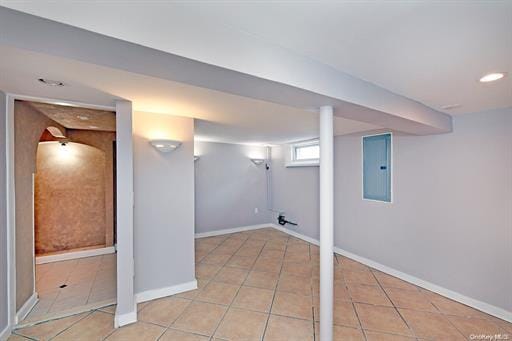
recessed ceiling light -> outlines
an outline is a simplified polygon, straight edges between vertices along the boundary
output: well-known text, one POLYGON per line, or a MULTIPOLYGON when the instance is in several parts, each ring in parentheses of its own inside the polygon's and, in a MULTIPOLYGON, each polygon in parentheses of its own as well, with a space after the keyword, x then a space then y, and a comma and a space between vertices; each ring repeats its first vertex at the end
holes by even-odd
POLYGON ((64 86, 64 83, 60 81, 48 79, 40 78, 39 77, 38 81, 46 85, 51 86, 61 87, 64 86))
POLYGON ((89 129, 97 129, 100 127, 93 125, 88 126, 89 129))
POLYGON ((495 81, 503 78, 504 76, 505 78, 506 73, 500 72, 496 72, 494 73, 490 73, 483 76, 478 80, 483 83, 495 81))
POLYGON ((78 115, 77 118, 83 121, 88 121, 90 118, 87 116, 82 115, 78 115))
POLYGON ((446 110, 450 110, 455 109, 461 107, 461 104, 450 104, 442 106, 441 105, 441 109, 446 110))

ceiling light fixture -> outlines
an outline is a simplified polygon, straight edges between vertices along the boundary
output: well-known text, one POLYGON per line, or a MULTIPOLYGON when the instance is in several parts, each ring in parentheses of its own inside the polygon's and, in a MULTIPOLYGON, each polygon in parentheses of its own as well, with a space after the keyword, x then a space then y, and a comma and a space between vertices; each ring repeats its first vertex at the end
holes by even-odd
POLYGON ((251 161, 256 165, 261 165, 264 161, 264 159, 259 159, 255 158, 253 159, 252 157, 251 161))
POLYGON ((48 86, 60 87, 64 86, 64 83, 60 81, 48 79, 43 78, 39 78, 38 81, 48 86))
POLYGON ((483 76, 478 80, 483 83, 492 82, 501 79, 505 77, 506 73, 502 72, 495 72, 493 73, 489 73, 483 76))
POLYGON ((93 125, 88 126, 89 129, 97 129, 100 127, 93 125))
POLYGON ((149 141, 152 146, 156 149, 161 152, 166 153, 176 150, 181 144, 181 141, 162 139, 158 139, 160 140, 151 140, 149 141))
POLYGON ((77 118, 83 121, 88 121, 90 118, 87 116, 81 115, 77 115, 77 118))
POLYGON ((441 106, 441 109, 446 110, 450 110, 455 109, 461 107, 461 104, 457 104, 459 103, 455 104, 452 104, 441 106))

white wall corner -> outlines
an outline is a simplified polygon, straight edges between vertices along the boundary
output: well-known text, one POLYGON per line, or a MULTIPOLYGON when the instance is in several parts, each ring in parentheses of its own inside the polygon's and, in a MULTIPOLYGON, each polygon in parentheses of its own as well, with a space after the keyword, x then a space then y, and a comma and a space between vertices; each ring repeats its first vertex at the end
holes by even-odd
POLYGON ((197 280, 195 279, 192 281, 172 286, 156 289, 149 290, 138 293, 136 293, 135 297, 136 303, 140 303, 160 298, 169 296, 174 295, 188 291, 197 289, 197 280))
POLYGON ((37 303, 38 301, 38 297, 37 293, 34 292, 30 298, 25 302, 21 308, 17 311, 16 316, 15 324, 17 324, 21 322, 27 316, 37 303))
POLYGON ((114 323, 114 327, 117 328, 130 324, 137 322, 137 308, 135 304, 134 310, 128 313, 120 314, 115 313, 114 323))

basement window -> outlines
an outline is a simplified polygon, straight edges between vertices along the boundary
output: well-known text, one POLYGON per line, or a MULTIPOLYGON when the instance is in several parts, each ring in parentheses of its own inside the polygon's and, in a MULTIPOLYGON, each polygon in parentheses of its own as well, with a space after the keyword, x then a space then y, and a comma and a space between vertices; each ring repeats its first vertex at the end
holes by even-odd
POLYGON ((290 158, 287 167, 313 166, 319 166, 320 151, 319 140, 313 140, 305 141, 294 143, 290 145, 290 158))
POLYGON ((392 135, 389 133, 385 134, 369 136, 364 136, 362 140, 363 154, 363 199, 390 203, 392 200, 392 161, 392 135))

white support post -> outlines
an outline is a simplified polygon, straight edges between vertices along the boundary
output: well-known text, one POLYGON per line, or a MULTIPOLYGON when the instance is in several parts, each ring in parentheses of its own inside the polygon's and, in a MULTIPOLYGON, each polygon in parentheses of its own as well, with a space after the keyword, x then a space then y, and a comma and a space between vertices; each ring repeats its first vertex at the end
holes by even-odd
POLYGON ((333 186, 333 108, 330 106, 322 106, 320 109, 320 337, 321 341, 332 341, 333 335, 333 186))
POLYGON ((117 305, 115 317, 115 328, 120 327, 137 321, 137 312, 134 294, 134 262, 133 215, 133 149, 132 126, 132 103, 128 101, 116 101, 116 121, 117 175, 117 281, 117 305))

